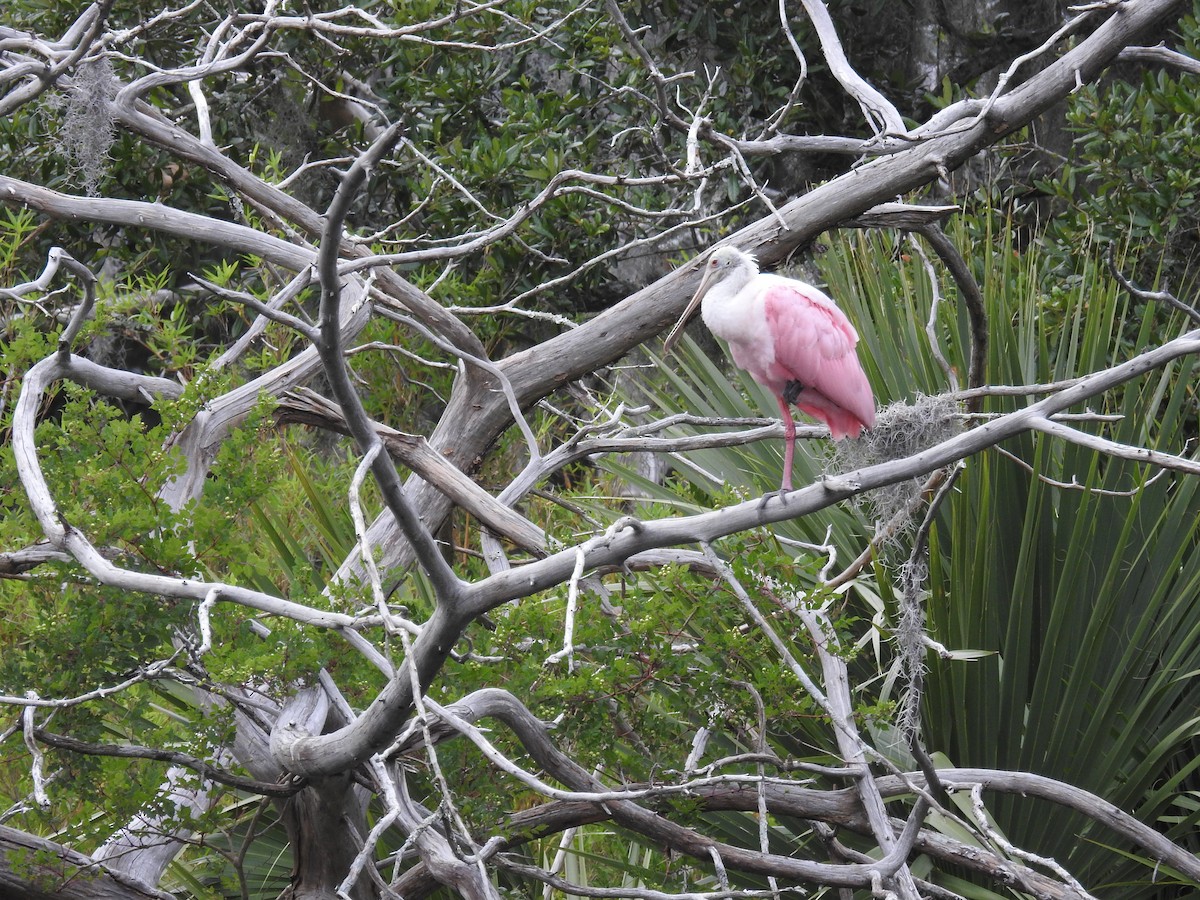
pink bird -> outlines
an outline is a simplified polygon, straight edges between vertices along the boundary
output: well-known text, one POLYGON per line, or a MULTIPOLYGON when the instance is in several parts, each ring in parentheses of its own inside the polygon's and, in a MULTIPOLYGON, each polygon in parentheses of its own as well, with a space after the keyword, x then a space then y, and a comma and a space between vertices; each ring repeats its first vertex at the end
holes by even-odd
POLYGON ((785 460, 781 491, 791 491, 795 428, 790 405, 827 424, 833 438, 856 437, 875 424, 874 396, 856 354, 857 334, 847 317, 826 294, 805 282, 760 272, 755 257, 729 245, 715 250, 706 263, 700 285, 684 313, 665 340, 664 353, 669 352, 699 303, 704 322, 713 334, 727 342, 734 362, 775 395, 783 416, 785 428, 785 460))

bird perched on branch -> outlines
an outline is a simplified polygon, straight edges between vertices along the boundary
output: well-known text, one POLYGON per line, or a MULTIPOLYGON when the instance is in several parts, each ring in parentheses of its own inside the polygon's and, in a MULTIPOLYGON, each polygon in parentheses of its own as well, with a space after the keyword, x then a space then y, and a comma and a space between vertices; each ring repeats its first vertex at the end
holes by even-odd
POLYGON ((728 343, 734 362, 775 395, 783 416, 785 431, 785 461, 781 491, 791 491, 795 431, 790 405, 827 424, 834 440, 857 436, 876 422, 873 393, 856 354, 857 332, 833 300, 817 288, 798 280, 760 272, 753 256, 728 245, 714 251, 704 265, 704 273, 696 293, 665 341, 664 353, 670 351, 698 304, 709 331, 728 343))

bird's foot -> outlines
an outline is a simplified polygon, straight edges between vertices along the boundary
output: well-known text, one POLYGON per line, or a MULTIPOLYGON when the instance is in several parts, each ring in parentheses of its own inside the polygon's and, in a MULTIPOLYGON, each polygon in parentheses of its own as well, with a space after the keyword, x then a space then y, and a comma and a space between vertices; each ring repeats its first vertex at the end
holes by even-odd
POLYGON ((778 498, 782 506, 787 506, 787 496, 793 489, 790 485, 784 486, 777 490, 765 493, 757 506, 761 511, 773 499, 778 498))

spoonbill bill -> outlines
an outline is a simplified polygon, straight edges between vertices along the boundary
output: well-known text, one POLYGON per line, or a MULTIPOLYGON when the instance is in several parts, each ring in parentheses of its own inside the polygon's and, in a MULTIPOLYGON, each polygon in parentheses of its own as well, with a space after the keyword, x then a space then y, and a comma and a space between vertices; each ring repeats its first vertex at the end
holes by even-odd
POLYGON ((827 424, 834 440, 858 436, 875 422, 875 400, 856 353, 857 332, 835 302, 820 290, 804 282, 772 274, 761 274, 755 257, 729 245, 716 249, 707 260, 699 287, 680 319, 667 336, 663 353, 669 353, 698 304, 708 330, 727 343, 734 362, 776 397, 785 426, 785 458, 781 491, 791 491, 795 425, 790 405, 827 424))

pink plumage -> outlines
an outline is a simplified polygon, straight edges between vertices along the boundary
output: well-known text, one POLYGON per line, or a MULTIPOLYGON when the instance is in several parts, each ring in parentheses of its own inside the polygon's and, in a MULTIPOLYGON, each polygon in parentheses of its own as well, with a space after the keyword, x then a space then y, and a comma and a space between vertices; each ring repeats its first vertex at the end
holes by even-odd
POLYGON ((826 294, 804 282, 759 272, 754 258, 733 247, 722 247, 709 256, 698 291, 663 348, 668 351, 698 303, 702 303, 702 316, 710 331, 728 343, 734 362, 775 395, 783 416, 785 431, 785 464, 781 489, 790 491, 795 434, 790 404, 828 425, 833 438, 856 437, 875 423, 875 405, 872 391, 856 354, 858 335, 846 316, 826 294))

